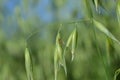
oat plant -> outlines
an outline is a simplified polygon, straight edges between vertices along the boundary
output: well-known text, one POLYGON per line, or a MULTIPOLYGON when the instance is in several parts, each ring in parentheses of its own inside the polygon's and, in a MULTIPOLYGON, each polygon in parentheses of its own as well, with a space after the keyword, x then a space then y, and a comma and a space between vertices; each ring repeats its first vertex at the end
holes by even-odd
MULTIPOLYGON (((111 41, 118 43, 116 44, 120 45, 120 41, 106 28, 103 24, 94 19, 93 20, 93 25, 99 30, 107 36, 107 48, 106 46, 107 50, 107 58, 106 56, 107 60, 108 63, 107 66, 105 64, 102 58, 99 48, 98 49, 99 54, 101 58, 103 65, 104 66, 107 79, 107 80, 111 79, 109 77, 109 69, 108 71, 109 67, 108 67, 110 63, 110 57, 109 52, 110 54, 109 50, 110 44, 113 42, 111 41)), ((114 80, 116 80, 116 79, 120 72, 120 69, 116 70, 114 77, 114 80)), ((96 33, 94 34, 96 35, 96 33)), ((95 36, 95 37, 96 37, 97 36, 95 36)), ((96 42, 96 44, 97 44, 97 43, 96 42)), ((98 46, 97 45, 97 47, 98 47, 98 46)))
POLYGON ((67 42, 65 43, 67 44, 64 43, 60 33, 61 31, 61 27, 60 27, 57 34, 56 39, 56 43, 54 55, 54 68, 55 80, 57 80, 57 78, 60 66, 62 66, 64 69, 64 71, 67 77, 67 68, 65 58, 65 56, 67 48, 70 48, 72 57, 71 60, 72 61, 73 61, 76 47, 77 45, 77 39, 78 35, 77 31, 77 27, 74 29, 68 38, 67 42), (65 48, 64 46, 65 44, 65 48))

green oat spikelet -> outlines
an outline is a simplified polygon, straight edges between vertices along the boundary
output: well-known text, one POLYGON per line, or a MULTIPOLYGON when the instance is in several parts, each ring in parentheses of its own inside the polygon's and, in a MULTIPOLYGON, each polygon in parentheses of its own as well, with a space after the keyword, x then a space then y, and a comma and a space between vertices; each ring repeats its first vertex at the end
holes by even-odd
POLYGON ((76 27, 73 32, 72 37, 72 50, 71 51, 72 55, 72 59, 71 59, 73 62, 75 51, 77 44, 78 33, 77 32, 77 27, 76 27))
POLYGON ((66 48, 70 46, 71 44, 71 52, 72 56, 71 61, 73 61, 76 47, 77 45, 77 41, 78 37, 77 26, 70 35, 68 39, 66 44, 66 48))
POLYGON ((71 34, 68 39, 66 45, 66 47, 69 47, 72 41, 72 34, 71 34))
POLYGON ((25 66, 27 75, 27 79, 29 80, 33 80, 33 67, 31 58, 28 48, 26 48, 25 51, 25 66))
POLYGON ((60 33, 60 29, 59 28, 56 38, 56 44, 54 56, 54 69, 55 73, 54 71, 55 76, 55 80, 57 80, 57 73, 60 66, 61 65, 64 69, 66 76, 67 74, 67 70, 66 65, 65 58, 63 54, 63 50, 62 45, 63 45, 62 40, 60 33))
POLYGON ((104 33, 104 34, 114 41, 120 45, 120 43, 116 38, 110 31, 109 33, 109 30, 105 28, 105 26, 101 23, 97 21, 94 19, 93 18, 93 23, 97 29, 104 33))

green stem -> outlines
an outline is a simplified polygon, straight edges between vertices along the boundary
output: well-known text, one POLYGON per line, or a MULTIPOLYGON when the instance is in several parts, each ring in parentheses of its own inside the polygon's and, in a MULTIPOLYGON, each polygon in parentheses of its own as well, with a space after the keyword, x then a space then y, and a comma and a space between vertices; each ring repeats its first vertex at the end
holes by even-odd
MULTIPOLYGON (((96 41, 96 45, 96 46, 98 54, 100 58, 101 61, 102 59, 102 63, 104 67, 105 72, 107 77, 106 76, 107 80, 109 80, 108 75, 107 69, 102 56, 98 45, 96 41)), ((93 31, 95 39, 97 42, 96 30, 95 32, 95 28, 94 26, 93 31)))

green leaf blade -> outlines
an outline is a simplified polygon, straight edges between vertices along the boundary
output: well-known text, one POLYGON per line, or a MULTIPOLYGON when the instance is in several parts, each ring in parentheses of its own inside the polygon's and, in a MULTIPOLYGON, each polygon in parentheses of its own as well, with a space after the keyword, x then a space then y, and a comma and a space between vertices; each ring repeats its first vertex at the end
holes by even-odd
POLYGON ((33 68, 31 58, 28 48, 26 48, 25 51, 25 66, 27 75, 27 79, 29 80, 33 80, 33 68))

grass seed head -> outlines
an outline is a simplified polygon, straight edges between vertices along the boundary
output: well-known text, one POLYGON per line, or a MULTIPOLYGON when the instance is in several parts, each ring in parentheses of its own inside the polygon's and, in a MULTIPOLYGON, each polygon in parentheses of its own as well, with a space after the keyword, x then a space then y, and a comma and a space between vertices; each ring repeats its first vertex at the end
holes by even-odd
POLYGON ((111 39, 120 45, 119 39, 118 41, 115 36, 106 28, 103 24, 99 22, 94 19, 93 20, 93 24, 94 24, 96 28, 102 32, 111 39))
POLYGON ((58 69, 60 66, 60 65, 64 68, 65 74, 67 74, 67 70, 66 65, 65 58, 63 54, 63 47, 62 49, 63 44, 60 32, 60 30, 59 28, 56 38, 56 44, 54 56, 54 69, 55 73, 54 71, 55 76, 55 80, 57 80, 57 77, 58 69))

